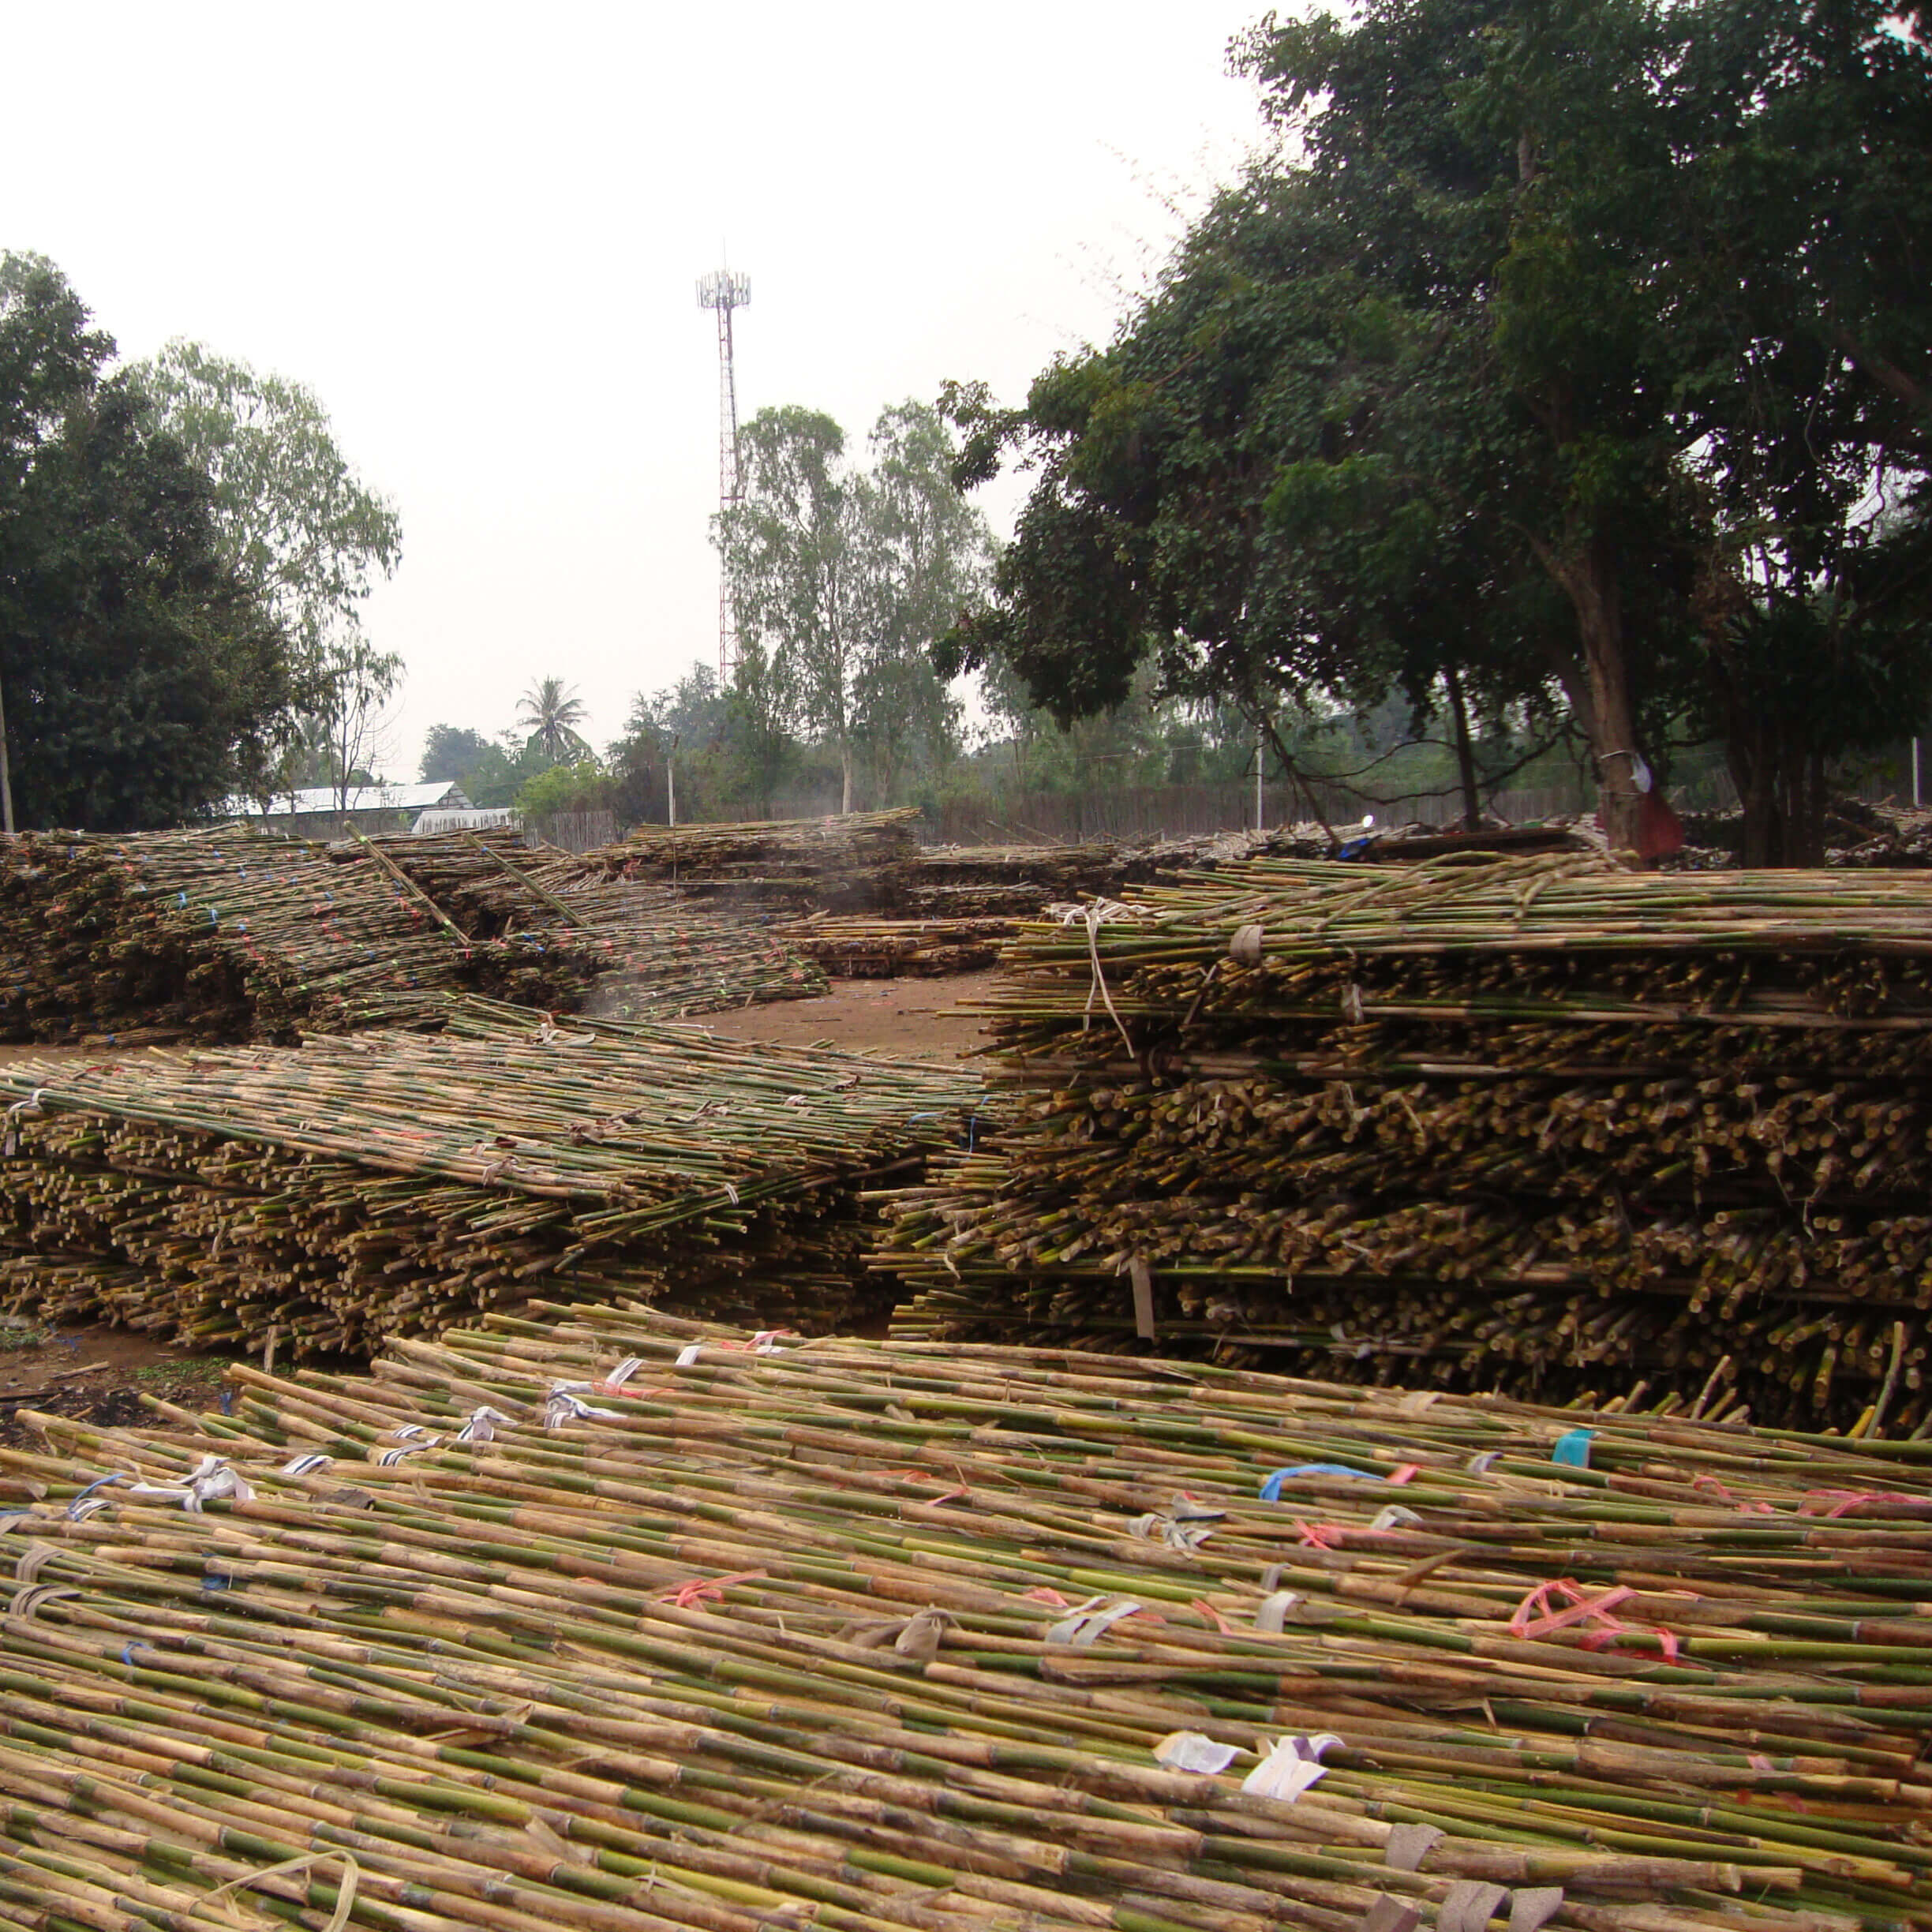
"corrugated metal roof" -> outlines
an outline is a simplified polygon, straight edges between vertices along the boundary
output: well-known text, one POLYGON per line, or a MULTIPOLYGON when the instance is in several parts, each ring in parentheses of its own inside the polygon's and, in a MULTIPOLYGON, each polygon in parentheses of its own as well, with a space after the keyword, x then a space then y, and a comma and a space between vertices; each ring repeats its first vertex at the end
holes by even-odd
POLYGON ((351 788, 345 807, 339 805, 339 794, 334 787, 309 788, 276 796, 264 811, 255 800, 231 797, 223 807, 227 815, 246 818, 291 816, 328 813, 345 809, 351 812, 386 810, 417 812, 433 807, 470 810, 471 803, 456 782, 409 784, 388 784, 351 788))

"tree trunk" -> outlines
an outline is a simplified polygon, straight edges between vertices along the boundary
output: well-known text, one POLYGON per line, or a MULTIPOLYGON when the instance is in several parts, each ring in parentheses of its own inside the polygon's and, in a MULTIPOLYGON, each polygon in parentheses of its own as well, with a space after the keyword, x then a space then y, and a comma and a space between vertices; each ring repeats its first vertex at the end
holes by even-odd
POLYGON ((1816 866, 1824 863, 1824 822, 1827 790, 1822 756, 1806 751, 1760 721, 1750 708, 1735 701, 1727 706, 1726 763, 1739 793, 1742 825, 1740 863, 1747 869, 1816 866))
POLYGON ((849 744, 841 739, 840 748, 842 773, 842 789, 841 815, 850 815, 853 808, 853 762, 849 744))
POLYGON ((1643 787, 1638 783, 1640 761, 1629 690, 1614 546, 1602 537, 1591 537, 1563 556, 1533 536, 1532 545, 1551 576, 1568 597, 1577 619, 1581 660, 1554 653, 1554 668, 1586 738, 1597 774, 1600 817, 1612 851, 1634 855, 1638 851, 1643 787))
POLYGON ((1466 700, 1459 672, 1451 665, 1444 673, 1450 700, 1461 787, 1464 802, 1464 829, 1470 833, 1479 833, 1482 828, 1481 806, 1466 700))

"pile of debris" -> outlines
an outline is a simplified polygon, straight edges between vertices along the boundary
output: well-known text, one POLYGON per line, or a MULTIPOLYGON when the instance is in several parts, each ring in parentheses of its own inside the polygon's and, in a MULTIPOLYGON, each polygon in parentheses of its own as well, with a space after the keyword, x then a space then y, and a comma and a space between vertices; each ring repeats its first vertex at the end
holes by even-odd
POLYGON ((631 1295, 713 1316, 766 1315, 814 1330, 882 1312, 889 1293, 865 1267, 862 1189, 918 1173, 927 1151, 956 1135, 973 1107, 979 1083, 965 1074, 814 1050, 739 1046, 695 1030, 573 1020, 562 1028, 481 1001, 452 1001, 440 1033, 378 1032, 310 1040, 304 1047, 150 1053, 100 1063, 29 1060, 0 1069, 6 1131, 0 1173, 0 1278, 9 1305, 54 1322, 104 1318, 207 1345, 369 1353, 391 1335, 430 1332, 537 1292, 631 1295))
POLYGON ((1925 869, 1932 867, 1932 811, 1907 805, 1889 803, 1863 807, 1855 822, 1847 822, 1849 814, 1841 814, 1829 857, 1830 864, 1854 869, 1925 869))
POLYGON ((993 1027, 1018 1113, 897 1200, 888 1263, 919 1291, 899 1333, 1202 1354, 1361 1377, 1568 1398, 1616 1387, 1724 1391, 1760 1419, 1808 1428, 1932 1422, 1925 1311, 1932 1297, 1932 883, 1909 874, 1730 874, 1686 882, 1562 856, 1406 868, 1260 862, 1025 930, 992 1002, 993 1027))
POLYGON ((44 1415, 45 1452, 0 1454, 11 1538, 0 1778, 0 1911, 22 1926, 360 1926, 406 1932, 747 1932, 807 1923, 856 1932, 1820 1932, 1927 1923, 1932 1795, 1923 1777, 1926 1446, 1795 1441, 1695 1423, 1406 1397, 1055 1354, 784 1342, 618 1311, 560 1309, 395 1350, 373 1379, 237 1372, 231 1417, 158 1407, 145 1430, 108 1432, 44 1415))

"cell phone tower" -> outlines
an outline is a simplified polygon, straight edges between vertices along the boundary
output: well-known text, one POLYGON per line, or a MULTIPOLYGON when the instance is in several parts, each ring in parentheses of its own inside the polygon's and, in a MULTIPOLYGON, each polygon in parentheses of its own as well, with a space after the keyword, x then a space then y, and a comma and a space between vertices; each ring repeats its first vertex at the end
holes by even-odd
MULTIPOLYGON (((735 309, 748 305, 751 297, 749 277, 743 273, 721 268, 703 275, 696 284, 698 305, 717 313, 720 364, 720 515, 728 513, 740 500, 732 317, 735 309)), ((719 676, 721 685, 729 686, 735 676, 739 661, 739 641, 728 576, 721 556, 719 612, 719 676)))

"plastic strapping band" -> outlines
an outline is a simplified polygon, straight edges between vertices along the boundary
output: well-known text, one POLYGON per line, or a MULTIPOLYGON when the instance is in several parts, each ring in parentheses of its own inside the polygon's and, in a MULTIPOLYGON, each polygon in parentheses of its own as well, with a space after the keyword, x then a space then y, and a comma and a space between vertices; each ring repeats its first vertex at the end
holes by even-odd
POLYGON ((1330 1477, 1373 1481, 1387 1480, 1377 1473, 1333 1463, 1308 1463, 1286 1466, 1275 1470, 1264 1479, 1260 1488, 1260 1499, 1267 1502, 1279 1502, 1282 1483, 1288 1479, 1310 1477, 1330 1477))
POLYGON ((1482 1932, 1508 1894, 1507 1887, 1486 1881, 1462 1880, 1453 1883, 1437 1908, 1436 1932, 1482 1932))
POLYGON ((1415 1823, 1393 1826, 1384 1848, 1384 1862, 1391 1869, 1407 1872, 1417 1872, 1425 1858, 1444 1835, 1441 1829, 1428 1824, 1415 1823))
POLYGON ((1046 1635, 1046 1642, 1084 1647, 1091 1646, 1114 1623, 1144 1610, 1144 1606, 1135 1600, 1123 1598, 1106 1604, 1103 1599, 1094 1598, 1076 1608, 1072 1614, 1050 1626, 1046 1635))
POLYGON ((1279 1589, 1271 1593, 1256 1610, 1254 1628, 1264 1634, 1282 1634, 1288 1616, 1303 1601, 1301 1593, 1279 1589))

